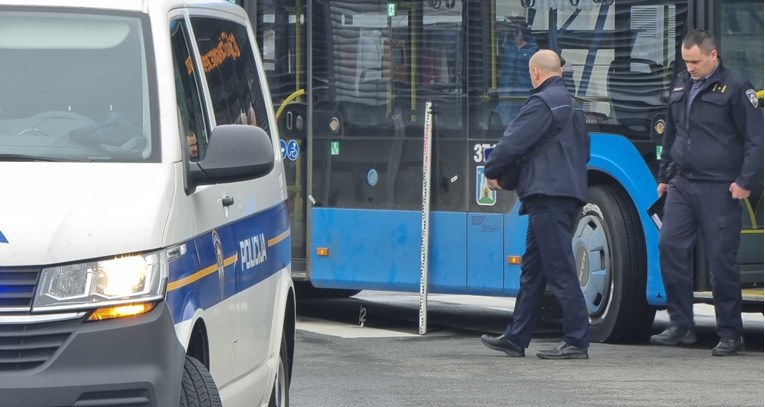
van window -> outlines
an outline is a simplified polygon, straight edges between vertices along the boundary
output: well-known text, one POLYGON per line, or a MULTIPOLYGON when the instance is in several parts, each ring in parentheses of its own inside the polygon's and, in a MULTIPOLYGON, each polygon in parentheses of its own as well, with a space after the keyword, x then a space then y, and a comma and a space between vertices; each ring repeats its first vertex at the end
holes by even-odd
POLYGON ((189 159, 195 161, 203 159, 208 140, 208 133, 205 124, 200 95, 195 72, 195 64, 191 55, 186 28, 183 19, 178 19, 171 22, 170 28, 171 32, 171 41, 176 89, 176 94, 181 132, 181 141, 187 150, 189 159))
POLYGON ((150 90, 156 81, 150 73, 145 31, 148 27, 148 18, 129 15, 115 15, 55 12, 2 11, 0 15, 0 60, 3 64, 0 79, 0 151, 4 160, 118 161, 122 162, 159 161, 159 142, 153 137, 152 122, 150 90))
POLYGON ((261 87, 254 56, 246 27, 235 22, 204 17, 193 17, 191 21, 201 57, 204 71, 211 96, 216 124, 246 124, 259 126, 270 134, 266 105, 261 87))

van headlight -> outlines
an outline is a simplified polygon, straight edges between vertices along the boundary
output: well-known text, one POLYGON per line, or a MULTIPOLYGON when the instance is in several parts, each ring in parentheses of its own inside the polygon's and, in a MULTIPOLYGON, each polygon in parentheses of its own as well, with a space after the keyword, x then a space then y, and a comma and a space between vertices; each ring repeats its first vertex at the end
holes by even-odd
POLYGON ((144 254, 134 254, 88 262, 43 268, 31 311, 41 311, 83 309, 122 304, 160 300, 165 294, 168 272, 168 263, 165 251, 160 251, 144 254))

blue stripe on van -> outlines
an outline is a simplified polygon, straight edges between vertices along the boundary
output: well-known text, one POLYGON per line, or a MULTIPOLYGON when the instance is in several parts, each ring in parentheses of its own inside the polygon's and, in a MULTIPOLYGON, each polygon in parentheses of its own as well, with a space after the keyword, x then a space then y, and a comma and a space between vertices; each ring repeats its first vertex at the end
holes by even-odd
POLYGON ((167 300, 175 323, 190 319, 197 309, 206 309, 226 299, 255 285, 286 267, 291 262, 291 242, 287 206, 285 202, 198 236, 186 242, 186 254, 170 263, 167 300))

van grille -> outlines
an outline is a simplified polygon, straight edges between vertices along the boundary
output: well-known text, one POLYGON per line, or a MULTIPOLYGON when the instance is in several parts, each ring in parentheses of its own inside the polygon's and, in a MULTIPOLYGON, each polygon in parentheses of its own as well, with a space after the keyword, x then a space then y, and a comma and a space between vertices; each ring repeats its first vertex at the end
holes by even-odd
POLYGON ((0 267, 0 315, 6 312, 13 311, 29 311, 33 300, 37 283, 41 270, 40 268, 20 267, 0 267))
MULTIPOLYGON (((18 371, 30 369, 37 367, 48 361, 55 352, 62 346, 69 336, 82 322, 82 317, 70 320, 17 323, 6 323, 0 316, 0 372, 18 371)), ((33 322, 33 317, 29 317, 33 322)))
POLYGON ((34 368, 47 362, 64 343, 70 335, 82 322, 83 318, 81 314, 73 318, 59 317, 44 315, 37 316, 30 313, 36 287, 41 269, 32 267, 0 267, 0 372, 22 371, 34 368))

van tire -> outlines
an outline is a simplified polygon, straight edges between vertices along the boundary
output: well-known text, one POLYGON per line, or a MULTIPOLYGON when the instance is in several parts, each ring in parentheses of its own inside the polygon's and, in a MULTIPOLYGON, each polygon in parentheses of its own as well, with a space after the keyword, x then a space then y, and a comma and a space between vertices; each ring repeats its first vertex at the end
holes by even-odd
POLYGON ((185 360, 183 374, 179 407, 222 407, 220 396, 216 385, 208 369, 198 360, 190 356, 186 355, 185 360))
POLYGON ((646 252, 638 216, 627 194, 617 186, 595 185, 588 189, 588 202, 577 216, 572 244, 577 265, 577 272, 588 308, 590 323, 590 339, 594 342, 630 342, 641 341, 647 338, 655 316, 655 309, 649 306, 646 299, 646 252))
POLYGON ((268 407, 289 407, 289 399, 290 373, 289 371, 290 365, 286 336, 286 332, 283 332, 277 370, 268 407))

